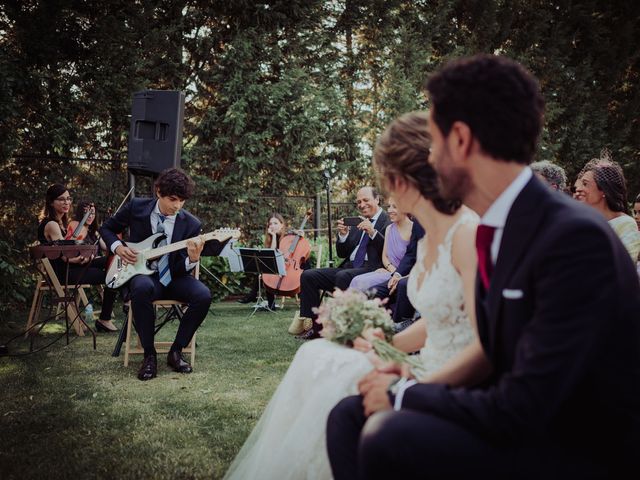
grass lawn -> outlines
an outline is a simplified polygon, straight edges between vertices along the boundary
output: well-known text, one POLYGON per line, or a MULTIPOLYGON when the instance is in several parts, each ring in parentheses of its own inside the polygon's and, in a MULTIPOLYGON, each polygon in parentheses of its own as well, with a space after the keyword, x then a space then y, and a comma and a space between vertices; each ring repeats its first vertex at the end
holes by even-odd
MULTIPOLYGON (((117 337, 111 334, 98 334, 97 351, 92 350, 91 337, 74 337, 68 347, 63 339, 41 352, 23 357, 0 357, 0 479, 61 478, 180 479, 221 478, 260 415, 301 343, 286 332, 296 308, 291 300, 289 305, 276 313, 260 312, 249 319, 250 307, 234 303, 215 303, 198 333, 196 359, 193 374, 183 375, 172 372, 166 365, 166 356, 160 355, 158 378, 145 382, 137 380, 136 373, 142 357, 136 355, 128 368, 123 367, 123 354, 118 358, 110 356, 117 337)), ((27 312, 16 312, 15 316, 0 323, 0 343, 22 330, 26 322, 27 312)), ((26 347, 24 343, 10 345, 10 354, 26 347)), ((116 324, 121 327, 123 315, 117 304, 116 324)), ((175 331, 175 326, 169 324, 165 329, 171 336, 175 331)), ((55 332, 47 333, 53 340, 55 332)))

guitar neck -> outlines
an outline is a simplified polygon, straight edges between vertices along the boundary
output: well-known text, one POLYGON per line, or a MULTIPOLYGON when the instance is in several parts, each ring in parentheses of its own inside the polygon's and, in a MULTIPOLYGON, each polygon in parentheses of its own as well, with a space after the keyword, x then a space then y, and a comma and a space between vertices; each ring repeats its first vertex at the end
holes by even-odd
POLYGON ((152 260, 181 249, 187 248, 187 242, 200 238, 206 241, 214 239, 223 240, 234 236, 234 234, 231 230, 227 232, 216 230, 217 231, 211 232, 187 239, 149 250, 145 254, 145 258, 148 260, 152 260))

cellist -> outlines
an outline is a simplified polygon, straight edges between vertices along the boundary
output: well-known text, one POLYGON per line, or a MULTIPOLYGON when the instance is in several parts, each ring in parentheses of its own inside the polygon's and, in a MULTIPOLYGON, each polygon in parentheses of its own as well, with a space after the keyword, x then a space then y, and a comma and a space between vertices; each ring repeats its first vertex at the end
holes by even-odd
MULTIPOLYGON (((274 212, 269 215, 268 221, 265 227, 265 232, 263 246, 267 248, 277 249, 284 234, 286 234, 286 223, 282 215, 276 212, 274 212)), ((240 303, 249 303, 257 301, 258 284, 259 280, 258 275, 254 275, 254 279, 252 282, 252 289, 243 298, 238 301, 240 303)), ((275 294, 271 291, 265 288, 268 302, 268 308, 271 310, 275 310, 275 294)))

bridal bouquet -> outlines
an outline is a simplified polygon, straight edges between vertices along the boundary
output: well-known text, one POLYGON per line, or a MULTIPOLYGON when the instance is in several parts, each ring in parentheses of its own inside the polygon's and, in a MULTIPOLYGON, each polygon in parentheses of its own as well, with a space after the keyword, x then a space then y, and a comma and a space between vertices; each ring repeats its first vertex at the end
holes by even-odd
POLYGON ((370 298, 364 293, 358 290, 350 289, 343 291, 336 288, 332 298, 328 298, 320 307, 313 310, 318 316, 316 321, 324 326, 321 332, 322 337, 337 343, 352 346, 355 339, 360 336, 368 329, 381 328, 387 340, 391 340, 393 333, 393 324, 388 311, 384 308, 382 300, 375 298, 370 298))
POLYGON ((372 341, 373 348, 378 356, 385 361, 409 364, 412 372, 418 379, 425 370, 420 360, 405 353, 392 346, 390 342, 393 336, 393 323, 388 310, 384 308, 384 302, 377 298, 370 298, 364 293, 355 289, 341 290, 336 288, 332 298, 327 299, 320 307, 313 309, 318 316, 317 322, 322 324, 323 328, 320 334, 328 340, 351 347, 357 337, 364 337, 364 333, 369 329, 379 328, 384 333, 384 340, 377 338, 372 341))

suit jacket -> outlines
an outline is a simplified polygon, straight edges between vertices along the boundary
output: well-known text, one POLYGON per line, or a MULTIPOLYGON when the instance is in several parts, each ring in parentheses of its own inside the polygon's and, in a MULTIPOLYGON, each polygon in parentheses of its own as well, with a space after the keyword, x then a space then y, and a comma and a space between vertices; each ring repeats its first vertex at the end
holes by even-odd
MULTIPOLYGON (((113 243, 118 240, 117 234, 129 227, 129 241, 135 243, 142 241, 152 235, 150 216, 156 204, 156 198, 134 198, 124 206, 113 216, 104 222, 100 229, 100 233, 110 251, 113 243)), ((201 230, 201 224, 200 220, 182 208, 177 215, 171 241, 175 242, 200 235, 201 230)), ((187 274, 185 263, 187 256, 187 250, 183 249, 171 253, 168 258, 172 279, 187 274)))
POLYGON ((425 232, 423 228, 416 219, 413 219, 413 225, 410 240, 405 253, 396 270, 401 276, 405 276, 409 274, 416 261, 417 253, 417 245, 419 240, 424 236, 425 232))
POLYGON ((477 323, 482 346, 493 367, 493 375, 483 387, 451 389, 443 385, 422 384, 409 388, 405 393, 403 408, 426 410, 452 420, 492 441, 515 446, 530 442, 556 445, 602 461, 609 467, 636 459, 640 443, 640 290, 638 275, 623 245, 605 220, 594 210, 550 189, 533 177, 516 199, 508 215, 497 260, 487 293, 478 279, 476 285, 477 323))
MULTIPOLYGON (((367 243, 367 259, 365 263, 366 267, 374 270, 382 266, 382 253, 384 245, 384 236, 385 230, 390 222, 389 218, 385 211, 381 212, 373 228, 379 233, 367 243)), ((347 238, 344 242, 337 241, 336 246, 336 251, 338 256, 346 259, 340 264, 339 268, 345 267, 349 263, 349 258, 354 249, 358 246, 363 232, 352 226, 349 231, 347 238)))

